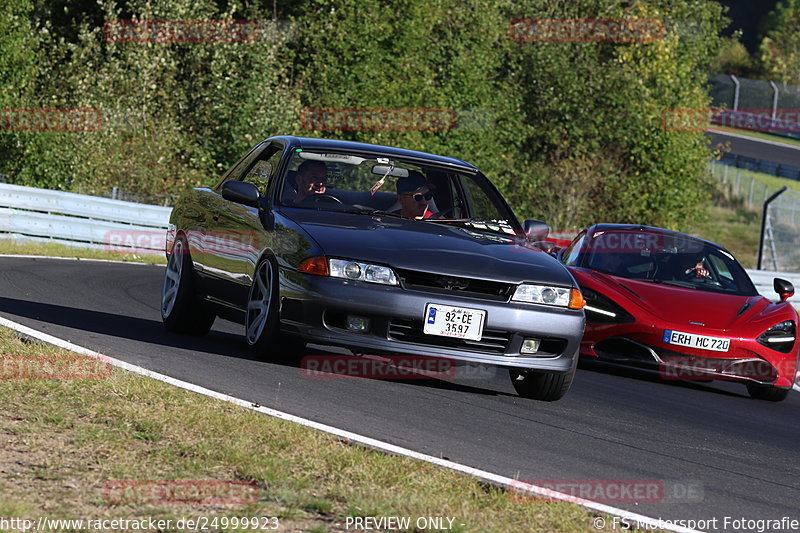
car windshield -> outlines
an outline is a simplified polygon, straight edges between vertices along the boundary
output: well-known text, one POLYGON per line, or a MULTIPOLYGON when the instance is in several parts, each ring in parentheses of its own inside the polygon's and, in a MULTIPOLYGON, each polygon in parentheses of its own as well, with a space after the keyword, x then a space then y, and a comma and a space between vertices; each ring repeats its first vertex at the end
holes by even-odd
POLYGON ((281 205, 309 209, 401 217, 428 223, 449 223, 498 233, 513 234, 518 223, 502 214, 506 211, 497 195, 481 176, 438 166, 379 157, 358 153, 328 153, 297 149, 292 155, 282 188, 279 201, 281 205))
POLYGON ((588 268, 616 276, 701 290, 749 296, 758 294, 743 268, 728 252, 697 239, 685 235, 638 231, 615 231, 596 231, 588 247, 588 253, 582 265, 588 268))

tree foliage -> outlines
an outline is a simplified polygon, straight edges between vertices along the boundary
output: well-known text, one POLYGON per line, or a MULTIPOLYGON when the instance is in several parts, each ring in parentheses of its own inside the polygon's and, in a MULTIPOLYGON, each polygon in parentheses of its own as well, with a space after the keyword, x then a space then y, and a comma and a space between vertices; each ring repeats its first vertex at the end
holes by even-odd
POLYGON ((25 145, 25 156, 13 164, 0 154, 0 168, 10 169, 16 181, 97 193, 112 186, 168 198, 190 184, 208 184, 256 140, 278 133, 337 137, 457 156, 478 165, 503 190, 520 217, 544 218, 559 228, 604 221, 624 221, 682 227, 704 201, 703 169, 709 155, 702 132, 668 132, 661 126, 664 112, 681 108, 701 109, 709 104, 705 86, 708 65, 718 55, 723 17, 719 3, 703 0, 644 0, 622 3, 610 0, 577 0, 573 2, 457 0, 304 0, 276 12, 279 6, 208 0, 100 0, 95 4, 74 0, 72 26, 59 28, 34 20, 42 29, 38 52, 44 57, 35 73, 39 105, 99 108, 105 119, 102 131, 34 136, 25 145), (219 44, 116 43, 104 41, 101 23, 127 17, 139 20, 234 19, 264 20, 288 14, 294 23, 293 38, 268 42, 219 44), (657 39, 631 42, 519 42, 509 37, 509 23, 517 18, 652 20, 663 28, 657 39), (455 128, 363 128, 359 131, 329 131, 302 121, 302 108, 345 108, 375 110, 451 110, 455 128))
POLYGON ((763 23, 765 36, 759 46, 759 58, 763 70, 763 74, 766 78, 796 85, 800 84, 800 0, 784 0, 777 5, 775 10, 771 12, 763 23))
MULTIPOLYGON (((177 43, 173 42, 118 42, 104 34, 103 26, 80 25, 75 42, 67 40, 61 32, 44 30, 51 38, 43 45, 46 55, 38 76, 48 80, 48 107, 94 109, 102 115, 102 127, 97 131, 47 135, 60 138, 57 158, 51 159, 52 149, 40 154, 28 149, 25 164, 17 173, 20 182, 43 184, 90 193, 104 193, 114 186, 151 198, 172 198, 191 185, 212 184, 224 169, 254 143, 295 121, 297 100, 284 77, 288 60, 279 56, 285 49, 285 42, 272 30, 272 21, 257 18, 259 11, 232 3, 222 11, 210 0, 191 2, 166 0, 156 3, 132 0, 122 5, 113 0, 99 0, 103 20, 108 23, 121 19, 146 20, 257 20, 265 30, 252 42, 177 43)), ((30 148, 43 149, 33 144, 30 148)))

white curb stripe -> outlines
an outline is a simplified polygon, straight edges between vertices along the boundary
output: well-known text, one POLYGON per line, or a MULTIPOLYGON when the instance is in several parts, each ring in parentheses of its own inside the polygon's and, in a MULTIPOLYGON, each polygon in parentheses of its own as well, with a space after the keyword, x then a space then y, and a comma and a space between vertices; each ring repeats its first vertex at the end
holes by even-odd
POLYGON ((10 328, 22 334, 83 355, 100 359, 122 369, 144 376, 193 392, 230 403, 273 417, 292 422, 315 429, 373 448, 423 461, 459 472, 473 476, 496 485, 501 485, 511 491, 577 504, 595 511, 624 518, 643 527, 683 533, 703 533, 698 531, 671 524, 662 519, 656 519, 617 508, 555 491, 443 459, 428 455, 361 435, 262 406, 142 368, 123 361, 112 358, 4 318, 0 316, 0 325, 10 328))
POLYGON ((86 261, 121 264, 144 265, 158 266, 165 267, 167 263, 149 263, 137 261, 129 261, 93 258, 86 258, 75 256, 52 256, 40 255, 18 254, 0 254, 0 257, 5 258, 49 259, 67 260, 78 261, 86 261))

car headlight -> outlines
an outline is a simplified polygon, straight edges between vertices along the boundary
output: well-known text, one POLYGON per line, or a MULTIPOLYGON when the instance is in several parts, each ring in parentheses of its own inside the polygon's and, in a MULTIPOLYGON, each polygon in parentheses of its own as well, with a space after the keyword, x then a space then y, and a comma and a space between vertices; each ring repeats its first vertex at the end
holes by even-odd
POLYGON ((567 288, 541 285, 525 284, 520 284, 516 289, 512 297, 512 301, 535 303, 565 307, 573 309, 580 309, 584 307, 585 303, 579 290, 567 288))
POLYGON ((777 351, 784 353, 790 352, 795 341, 796 335, 796 326, 794 321, 788 320, 775 325, 766 330, 763 334, 758 337, 757 341, 761 344, 777 351))
POLYGON ((583 292, 586 302, 584 309, 586 315, 587 321, 595 323, 620 323, 631 322, 635 319, 620 306, 608 298, 594 291, 584 287, 583 292))
POLYGON ((398 285, 397 277, 391 268, 385 266, 344 259, 335 259, 329 258, 330 276, 356 281, 361 281, 389 285, 398 285))

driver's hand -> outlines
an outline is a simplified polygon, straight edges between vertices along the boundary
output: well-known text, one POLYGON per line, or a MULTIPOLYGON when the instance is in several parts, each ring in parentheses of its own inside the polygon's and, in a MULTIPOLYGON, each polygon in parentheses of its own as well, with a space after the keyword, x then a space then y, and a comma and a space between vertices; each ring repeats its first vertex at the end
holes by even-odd
POLYGON ((700 260, 693 268, 687 269, 685 273, 689 274, 694 271, 697 278, 708 277, 710 276, 710 272, 703 266, 704 262, 700 260))

